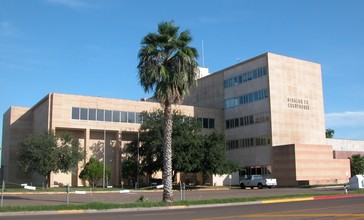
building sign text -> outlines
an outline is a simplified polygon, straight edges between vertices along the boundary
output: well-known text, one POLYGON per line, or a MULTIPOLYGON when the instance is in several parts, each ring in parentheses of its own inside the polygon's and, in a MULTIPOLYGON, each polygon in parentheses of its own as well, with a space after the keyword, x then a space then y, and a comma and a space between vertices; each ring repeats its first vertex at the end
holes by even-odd
POLYGON ((290 97, 288 98, 287 99, 288 107, 291 108, 306 110, 309 110, 310 109, 309 102, 307 99, 295 98, 290 97))

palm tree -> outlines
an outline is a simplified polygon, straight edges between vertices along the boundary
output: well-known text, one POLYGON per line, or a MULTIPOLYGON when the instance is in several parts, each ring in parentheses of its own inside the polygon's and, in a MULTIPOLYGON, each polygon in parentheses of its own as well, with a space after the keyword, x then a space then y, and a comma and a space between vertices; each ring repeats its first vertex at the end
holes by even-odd
POLYGON ((326 138, 333 138, 334 136, 335 131, 332 129, 328 128, 327 130, 326 128, 325 136, 326 134, 326 138))
POLYGON ((191 86, 195 84, 196 80, 197 60, 198 54, 196 49, 187 45, 193 40, 188 29, 179 34, 179 27, 174 26, 174 21, 164 22, 159 23, 157 33, 149 33, 142 39, 141 48, 138 54, 139 61, 138 68, 138 74, 142 88, 147 92, 154 91, 154 96, 161 104, 164 109, 164 124, 163 157, 163 182, 164 186, 163 195, 163 201, 168 202, 173 202, 172 181, 172 104, 179 104, 188 93, 191 86))

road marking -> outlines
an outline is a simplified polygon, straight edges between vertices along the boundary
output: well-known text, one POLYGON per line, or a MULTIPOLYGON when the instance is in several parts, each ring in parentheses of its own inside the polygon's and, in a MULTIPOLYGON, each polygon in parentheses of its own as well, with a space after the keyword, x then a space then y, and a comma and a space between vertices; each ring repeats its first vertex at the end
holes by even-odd
POLYGON ((59 214, 73 214, 86 213, 87 210, 61 210, 56 212, 59 214))
POLYGON ((227 219, 231 219, 254 218, 262 218, 266 219, 267 218, 281 218, 304 217, 344 217, 351 220, 351 219, 355 220, 356 219, 363 219, 364 217, 364 213, 355 214, 347 213, 339 213, 315 214, 309 213, 311 214, 297 213, 298 212, 310 212, 331 209, 338 210, 342 209, 343 211, 347 207, 353 207, 357 206, 362 207, 362 204, 352 204, 348 205, 341 205, 325 207, 320 208, 298 209, 291 210, 287 211, 269 212, 268 213, 252 214, 245 214, 233 216, 211 217, 193 219, 196 220, 208 220, 227 219))
MULTIPOLYGON (((171 212, 163 213, 157 212, 159 213, 155 213, 141 214, 136 214, 132 216, 136 216, 141 217, 154 216, 167 216, 171 215, 175 216, 176 214, 175 212, 171 212)), ((186 211, 184 212, 179 212, 179 214, 191 214, 196 212, 190 211, 186 211)))
POLYGON ((343 195, 337 195, 321 196, 314 196, 314 200, 320 200, 333 199, 348 198, 358 197, 360 195, 354 194, 345 194, 343 195))
POLYGON ((349 214, 342 213, 334 214, 330 213, 318 214, 273 214, 269 213, 267 214, 249 214, 245 215, 227 216, 220 217, 210 218, 212 217, 193 219, 196 220, 215 220, 222 219, 251 218, 283 218, 302 217, 348 217, 349 219, 353 219, 353 217, 360 218, 360 219, 364 217, 364 213, 362 214, 353 214, 347 213, 349 214))
POLYGON ((281 218, 300 217, 364 217, 364 212, 363 214, 339 213, 335 214, 331 213, 311 214, 301 214, 297 213, 299 214, 260 214, 244 215, 240 216, 243 217, 255 217, 257 218, 262 217, 266 217, 275 218, 273 217, 279 218, 277 217, 281 218))
POLYGON ((181 205, 179 206, 169 206, 168 209, 184 209, 189 207, 185 205, 181 205))
POLYGON ((302 198, 295 198, 283 199, 267 200, 262 200, 261 203, 266 204, 275 203, 290 202, 305 201, 315 200, 314 199, 314 197, 304 197, 302 198))

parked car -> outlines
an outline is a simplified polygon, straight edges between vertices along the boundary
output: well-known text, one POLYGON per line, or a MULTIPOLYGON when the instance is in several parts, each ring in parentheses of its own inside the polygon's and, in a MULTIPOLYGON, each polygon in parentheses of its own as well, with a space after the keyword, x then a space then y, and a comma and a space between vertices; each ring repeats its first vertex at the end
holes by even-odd
POLYGON ((249 187, 252 189, 255 187, 261 189, 264 187, 266 187, 271 188, 276 186, 277 184, 277 180, 274 178, 264 178, 260 175, 248 175, 247 177, 240 181, 240 185, 241 189, 246 189, 244 188, 249 187))

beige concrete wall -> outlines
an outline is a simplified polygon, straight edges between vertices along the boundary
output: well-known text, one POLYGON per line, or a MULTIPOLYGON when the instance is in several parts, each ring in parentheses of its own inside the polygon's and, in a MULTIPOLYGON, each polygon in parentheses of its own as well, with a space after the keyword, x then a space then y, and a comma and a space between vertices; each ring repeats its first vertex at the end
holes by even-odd
POLYGON ((325 122, 321 72, 321 68, 320 64, 310 62, 274 54, 268 53, 269 75, 270 98, 271 108, 272 140, 273 146, 278 145, 282 145, 295 143, 312 144, 326 144, 325 137, 325 122), (296 103, 298 106, 294 107, 296 103))
MULTIPOLYGON (((269 88, 268 80, 267 75, 259 78, 245 82, 237 86, 230 87, 225 89, 224 99, 229 99, 238 97, 244 94, 246 94, 260 90, 269 88)), ((224 113, 225 119, 230 119, 252 114, 269 111, 269 102, 267 98, 262 100, 258 101, 247 104, 241 105, 231 108, 225 109, 224 113)), ((224 70, 224 79, 226 79, 240 75, 244 73, 252 71, 258 68, 267 66, 267 61, 266 56, 260 56, 256 58, 240 64, 234 66, 228 69, 224 70)), ((245 133, 237 132, 243 135, 249 137, 252 135, 257 135, 254 133, 261 133, 261 130, 254 129, 250 129, 249 128, 250 132, 245 133)), ((267 130, 263 132, 267 134, 267 130)))
POLYGON ((280 186, 307 184, 312 185, 319 184, 339 184, 348 182, 348 178, 350 177, 350 163, 348 159, 334 159, 332 155, 332 147, 328 145, 310 145, 297 144, 293 145, 277 146, 273 147, 273 167, 274 177, 278 178, 277 179, 280 186))
POLYGON ((346 159, 350 158, 354 155, 360 154, 358 155, 364 156, 364 151, 334 151, 333 154, 334 158, 339 159, 346 159))
POLYGON ((20 148, 20 143, 22 142, 26 135, 32 133, 33 115, 32 111, 29 110, 29 108, 21 107, 11 107, 4 115, 3 128, 2 163, 4 167, 4 177, 5 181, 12 182, 18 184, 25 182, 29 182, 31 180, 29 175, 19 171, 19 168, 17 162, 17 155, 20 148))
POLYGON ((225 108, 224 107, 224 97, 223 76, 224 78, 223 72, 218 72, 201 78, 197 80, 197 85, 191 88, 189 95, 184 99, 183 104, 187 105, 191 105, 221 109, 225 108))
POLYGON ((227 151, 226 155, 228 159, 238 162, 241 166, 253 166, 262 165, 266 166, 271 164, 272 162, 271 153, 272 149, 270 146, 266 145, 267 146, 257 146, 245 148, 234 149, 227 151))
MULTIPOLYGON (((11 109, 9 109, 4 113, 3 117, 2 134, 2 145, 1 160, 1 164, 2 166, 9 165, 9 154, 10 136, 10 117, 11 109)), ((4 173, 2 173, 2 176, 0 177, 3 177, 4 173)), ((2 168, 2 172, 4 172, 4 171, 2 168)), ((6 172, 8 172, 7 169, 6 172)))
POLYGON ((306 180, 310 180, 310 184, 337 184, 344 183, 348 182, 348 178, 350 177, 350 161, 347 159, 333 159, 332 152, 332 146, 326 145, 303 145, 299 144, 295 145, 296 155, 296 165, 297 181, 306 180))
MULTIPOLYGON (((242 166, 271 165, 271 145, 266 145, 264 146, 257 146, 235 149, 227 151, 227 157, 232 160, 239 162, 242 166)), ((270 138, 271 134, 269 122, 238 127, 231 129, 226 129, 225 133, 227 140, 233 140, 245 138, 267 137, 270 138)), ((243 117, 244 116, 253 115, 258 113, 269 112, 269 99, 262 99, 262 100, 243 105, 239 105, 232 108, 225 109, 224 114, 225 120, 243 117)), ((269 88, 267 75, 248 81, 233 87, 225 88, 224 100, 238 97, 244 94, 246 94, 269 88)), ((238 76, 244 73, 252 71, 258 68, 265 67, 267 66, 267 57, 263 55, 253 59, 237 64, 222 71, 224 74, 224 79, 227 79, 238 76)))
POLYGON ((334 151, 351 151, 364 152, 364 140, 356 140, 342 139, 328 138, 327 137, 326 142, 328 145, 332 145, 334 151))
POLYGON ((273 175, 277 180, 277 184, 280 186, 293 186, 297 185, 296 176, 296 164, 295 159, 296 161, 295 152, 295 146, 293 145, 284 145, 282 146, 275 146, 272 150, 272 171, 273 175))
MULTIPOLYGON (((80 163, 77 173, 76 177, 83 168, 88 161, 90 157, 95 157, 103 162, 104 130, 106 130, 106 159, 105 161, 111 172, 110 185, 119 185, 120 171, 120 156, 123 145, 136 137, 140 124, 134 123, 109 122, 101 121, 78 120, 72 119, 72 107, 101 109, 132 112, 153 111, 161 108, 159 103, 142 101, 125 100, 95 97, 73 95, 61 94, 51 94, 51 118, 50 123, 52 129, 61 132, 69 132, 82 131, 78 137, 80 142, 86 153, 86 160, 80 163)), ((181 105, 177 105, 172 108, 179 110, 187 115, 198 117, 211 118, 215 118, 215 129, 223 129, 222 110, 181 105)), ((57 182, 66 183, 70 178, 66 175, 53 175, 52 183, 57 182)), ((84 184, 79 179, 75 182, 75 176, 72 179, 72 185, 80 185, 84 184)), ((203 129, 206 133, 210 129, 203 129)))
POLYGON ((41 133, 49 131, 50 126, 49 125, 50 110, 51 110, 49 106, 51 100, 48 94, 44 99, 43 99, 36 105, 32 108, 33 114, 33 132, 36 133, 41 133))

